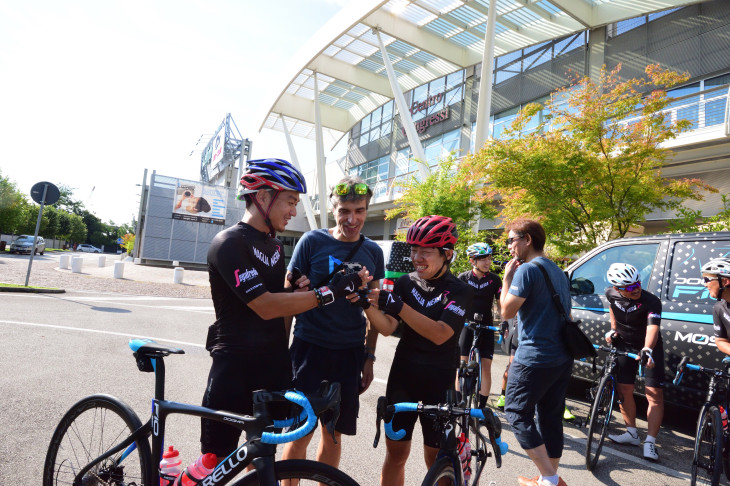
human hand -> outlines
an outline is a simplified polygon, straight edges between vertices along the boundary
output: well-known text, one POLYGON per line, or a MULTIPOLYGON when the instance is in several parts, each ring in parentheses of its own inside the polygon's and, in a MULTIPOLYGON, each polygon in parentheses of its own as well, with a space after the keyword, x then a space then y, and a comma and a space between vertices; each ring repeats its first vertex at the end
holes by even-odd
POLYGON ((341 272, 337 272, 330 281, 327 286, 332 292, 335 299, 347 296, 356 292, 357 289, 361 286, 362 280, 359 273, 355 273, 345 274, 341 272))
POLYGON ((292 291, 297 292, 308 291, 311 283, 307 276, 302 274, 299 268, 295 267, 291 271, 287 276, 287 280, 290 282, 292 291))
POLYGON ((642 365, 649 369, 653 368, 655 364, 653 359, 652 352, 652 348, 644 347, 641 351, 639 357, 641 360, 642 365))
POLYGON ((362 375, 361 379, 361 383, 359 389, 359 394, 364 393, 368 389, 372 382, 374 378, 374 373, 373 368, 374 362, 370 359, 366 359, 363 365, 362 375))
POLYGON ((385 312, 385 313, 397 318, 402 309, 404 304, 400 297, 396 294, 390 291, 386 291, 380 290, 378 298, 378 307, 385 312))
POLYGON ((366 286, 365 288, 358 289, 356 293, 351 294, 347 296, 348 302, 352 305, 358 306, 364 309, 368 309, 371 305, 367 295, 371 292, 366 286))
POLYGON ((516 257, 514 257, 506 264, 504 273, 503 280, 511 280, 516 270, 523 262, 516 257))
POLYGON ((616 331, 612 329, 605 334, 605 339, 608 344, 611 344, 613 339, 616 335, 616 331))

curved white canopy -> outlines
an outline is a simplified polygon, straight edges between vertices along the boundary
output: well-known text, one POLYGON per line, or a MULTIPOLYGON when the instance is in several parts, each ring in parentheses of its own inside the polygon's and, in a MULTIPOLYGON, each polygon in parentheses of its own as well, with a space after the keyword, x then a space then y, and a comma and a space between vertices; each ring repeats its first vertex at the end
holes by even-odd
POLYGON ((492 1, 497 9, 495 44, 495 57, 500 55, 552 39, 649 13, 696 3, 702 0, 385 0, 353 0, 318 32, 301 51, 293 66, 293 73, 264 118, 261 127, 283 131, 282 118, 292 134, 311 139, 315 138, 314 73, 317 71, 321 119, 325 141, 333 145, 361 118, 394 96, 386 74, 386 70, 373 28, 379 29, 402 91, 406 91, 450 73, 482 61, 487 15, 492 1))

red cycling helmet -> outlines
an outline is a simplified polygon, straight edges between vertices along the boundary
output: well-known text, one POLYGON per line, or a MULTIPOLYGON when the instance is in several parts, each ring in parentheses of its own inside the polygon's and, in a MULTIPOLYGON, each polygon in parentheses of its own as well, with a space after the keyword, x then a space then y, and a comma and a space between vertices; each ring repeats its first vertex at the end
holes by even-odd
POLYGON ((433 215, 420 218, 410 226, 407 235, 407 244, 423 247, 444 248, 453 249, 458 239, 458 233, 456 227, 451 218, 437 215, 433 215))

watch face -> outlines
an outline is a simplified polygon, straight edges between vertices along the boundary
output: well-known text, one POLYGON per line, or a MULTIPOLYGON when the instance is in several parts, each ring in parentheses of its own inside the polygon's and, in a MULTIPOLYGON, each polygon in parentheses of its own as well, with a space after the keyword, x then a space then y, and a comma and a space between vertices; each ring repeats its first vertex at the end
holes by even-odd
POLYGON ((334 297, 333 293, 328 287, 324 286, 319 289, 320 291, 321 301, 321 305, 326 305, 331 303, 334 301, 334 297))

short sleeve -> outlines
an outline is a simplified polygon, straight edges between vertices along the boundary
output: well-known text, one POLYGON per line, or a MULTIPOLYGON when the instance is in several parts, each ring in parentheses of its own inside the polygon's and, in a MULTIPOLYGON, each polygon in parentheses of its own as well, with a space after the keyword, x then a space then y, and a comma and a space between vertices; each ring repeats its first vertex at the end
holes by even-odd
POLYGON ((446 304, 441 314, 440 320, 446 323, 453 328, 455 332, 459 331, 463 326, 467 315, 471 315, 472 311, 473 296, 473 292, 471 288, 467 286, 463 286, 462 288, 455 292, 450 293, 447 297, 446 304))
POLYGON ((247 304, 267 291, 263 280, 255 266, 250 247, 238 244, 232 238, 221 245, 217 257, 217 268, 223 280, 229 287, 233 293, 247 304))
POLYGON ((529 269, 536 268, 535 265, 529 265, 525 263, 518 267, 515 273, 509 289, 509 293, 518 297, 525 298, 529 296, 532 287, 531 283, 533 278, 529 269))

